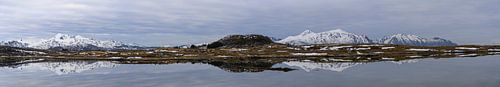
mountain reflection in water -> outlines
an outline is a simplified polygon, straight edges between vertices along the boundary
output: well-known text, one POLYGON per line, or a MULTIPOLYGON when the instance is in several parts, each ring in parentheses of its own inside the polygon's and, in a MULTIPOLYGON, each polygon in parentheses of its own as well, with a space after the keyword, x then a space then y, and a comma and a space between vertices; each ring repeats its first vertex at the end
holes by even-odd
MULTIPOLYGON (((394 58, 382 58, 378 60, 343 60, 344 58, 341 59, 337 58, 304 58, 298 59, 276 58, 271 59, 231 59, 209 60, 180 60, 158 61, 91 61, 69 60, 63 60, 65 61, 57 60, 31 59, 24 59, 15 61, 11 59, 8 61, 2 60, 0 63, 0 67, 9 69, 20 70, 43 70, 50 71, 58 75, 62 75, 74 73, 83 73, 81 72, 102 68, 113 68, 120 65, 125 64, 155 64, 159 65, 182 64, 201 64, 214 66, 224 70, 228 72, 238 73, 247 72, 256 72, 273 71, 286 72, 293 71, 299 69, 308 72, 321 70, 328 71, 341 72, 345 70, 359 65, 377 62, 387 61, 392 63, 399 64, 415 63, 422 58, 410 59, 402 60, 398 60, 394 58)), ((480 56, 475 54, 459 54, 462 55, 469 55, 464 57, 475 57, 480 56)), ((372 59, 370 58, 347 58, 350 59, 372 59)))
POLYGON ((100 68, 112 68, 117 66, 118 65, 108 61, 45 61, 47 62, 43 62, 29 63, 17 65, 7 66, 3 66, 3 67, 12 69, 23 70, 45 70, 50 71, 58 75, 62 75, 74 73, 80 73, 86 71, 95 69, 100 68))

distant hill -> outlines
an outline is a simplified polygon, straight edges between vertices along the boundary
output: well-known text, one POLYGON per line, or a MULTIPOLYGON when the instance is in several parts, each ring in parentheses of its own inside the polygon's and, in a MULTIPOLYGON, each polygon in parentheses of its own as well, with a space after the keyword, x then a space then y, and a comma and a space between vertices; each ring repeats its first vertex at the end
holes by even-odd
POLYGON ((249 34, 251 35, 230 35, 223 38, 208 45, 207 48, 217 48, 224 47, 233 48, 250 47, 263 45, 270 44, 274 43, 272 39, 266 36, 253 34, 249 34))

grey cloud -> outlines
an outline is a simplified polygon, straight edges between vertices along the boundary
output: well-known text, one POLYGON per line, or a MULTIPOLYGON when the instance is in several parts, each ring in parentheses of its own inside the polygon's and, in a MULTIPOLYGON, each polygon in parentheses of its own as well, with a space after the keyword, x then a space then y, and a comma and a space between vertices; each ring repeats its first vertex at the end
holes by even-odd
POLYGON ((348 31, 367 35, 376 38, 395 33, 407 33, 430 37, 437 36, 450 39, 462 44, 480 44, 499 43, 494 39, 500 35, 491 32, 498 32, 500 18, 498 9, 500 1, 492 0, 471 1, 467 0, 316 0, 312 1, 300 0, 240 0, 156 0, 140 1, 132 0, 1 0, 0 5, 0 40, 7 40, 18 39, 22 37, 41 38, 49 36, 55 33, 63 33, 78 34, 95 37, 99 39, 112 39, 127 42, 157 46, 169 44, 174 45, 209 42, 228 34, 238 34, 257 33, 281 38, 299 33, 308 28, 318 32, 338 28, 343 28, 348 31))

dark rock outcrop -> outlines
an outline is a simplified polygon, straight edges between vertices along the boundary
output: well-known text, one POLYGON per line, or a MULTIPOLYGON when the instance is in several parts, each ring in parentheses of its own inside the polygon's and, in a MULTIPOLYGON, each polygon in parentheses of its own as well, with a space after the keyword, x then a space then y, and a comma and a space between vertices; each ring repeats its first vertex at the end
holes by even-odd
POLYGON ((270 44, 274 43, 272 39, 266 36, 253 34, 249 34, 251 35, 233 35, 227 36, 219 40, 208 45, 207 48, 219 48, 223 47, 232 48, 237 48, 250 47, 259 46, 263 45, 270 44))

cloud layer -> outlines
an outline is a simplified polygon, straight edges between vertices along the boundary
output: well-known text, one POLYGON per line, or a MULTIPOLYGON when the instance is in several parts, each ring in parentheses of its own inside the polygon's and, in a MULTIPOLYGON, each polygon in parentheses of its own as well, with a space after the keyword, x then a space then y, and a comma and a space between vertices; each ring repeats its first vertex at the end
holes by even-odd
POLYGON ((1 0, 0 6, 0 40, 29 39, 45 38, 56 33, 63 33, 76 34, 103 39, 108 39, 154 46, 167 45, 192 44, 212 41, 229 34, 239 34, 258 33, 281 38, 299 33, 307 28, 317 32, 340 28, 356 33, 363 34, 377 38, 387 35, 398 33, 418 34, 422 36, 447 38, 463 44, 486 44, 499 43, 500 31, 500 14, 498 0, 483 0, 479 1, 463 0, 315 0, 311 1, 301 0, 210 0, 150 0, 146 1, 128 0, 1 0))

